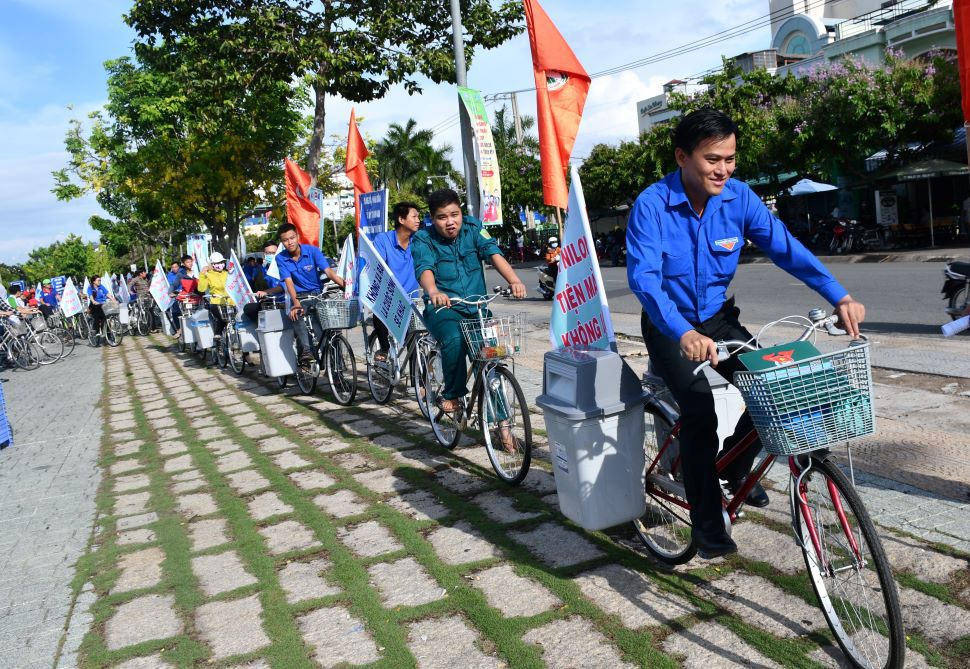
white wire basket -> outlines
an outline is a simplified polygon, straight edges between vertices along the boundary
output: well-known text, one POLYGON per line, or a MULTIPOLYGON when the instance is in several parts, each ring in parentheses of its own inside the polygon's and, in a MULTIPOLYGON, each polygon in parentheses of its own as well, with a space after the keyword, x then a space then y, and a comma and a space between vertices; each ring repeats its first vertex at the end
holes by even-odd
POLYGON ((469 354, 473 359, 482 360, 510 357, 522 351, 523 341, 522 334, 524 326, 524 314, 516 314, 511 316, 495 317, 489 317, 482 320, 478 319, 465 319, 460 322, 461 330, 466 342, 469 354))
POLYGON ((797 455, 872 434, 875 430, 869 345, 864 344, 781 366, 757 371, 738 371, 733 380, 744 399, 763 446, 767 452, 782 456, 797 455))
POLYGON ((17 336, 23 336, 28 334, 28 328, 26 323, 18 316, 9 316, 4 323, 5 327, 13 334, 17 336))
POLYGON ((49 329, 45 318, 42 315, 38 314, 30 318, 30 325, 31 329, 35 332, 41 332, 46 331, 49 329))
POLYGON ((355 327, 360 319, 360 308, 358 299, 334 299, 320 301, 317 305, 318 316, 324 329, 345 329, 355 327))
POLYGON ((102 310, 105 316, 109 316, 118 315, 120 312, 120 305, 117 301, 108 300, 102 304, 102 310))

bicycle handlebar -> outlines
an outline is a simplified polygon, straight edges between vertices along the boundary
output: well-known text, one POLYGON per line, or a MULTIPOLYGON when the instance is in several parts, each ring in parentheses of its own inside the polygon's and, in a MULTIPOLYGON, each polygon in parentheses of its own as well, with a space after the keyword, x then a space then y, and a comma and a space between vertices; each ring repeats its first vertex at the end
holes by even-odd
MULTIPOLYGON (((815 332, 823 330, 831 336, 841 336, 847 334, 846 330, 836 327, 837 315, 819 318, 812 318, 812 316, 819 314, 820 310, 813 310, 810 314, 811 325, 807 326, 802 334, 796 341, 805 341, 815 332)), ((741 350, 756 350, 757 346, 750 341, 732 340, 716 341, 718 361, 725 360, 741 350)), ((711 364, 711 360, 705 360, 692 371, 695 376, 711 364)), ((867 341, 869 339, 864 335, 860 334, 858 339, 853 341, 850 346, 857 342, 867 341)), ((784 318, 776 322, 783 322, 791 318, 802 318, 797 316, 784 318)))
MULTIPOLYGON (((512 295, 511 289, 507 288, 503 288, 496 286, 493 295, 483 295, 471 296, 467 298, 450 298, 450 304, 467 304, 475 306, 482 306, 490 303, 498 298, 503 296, 507 297, 512 295)), ((448 308, 448 306, 442 306, 435 310, 436 313, 444 309, 448 308)))

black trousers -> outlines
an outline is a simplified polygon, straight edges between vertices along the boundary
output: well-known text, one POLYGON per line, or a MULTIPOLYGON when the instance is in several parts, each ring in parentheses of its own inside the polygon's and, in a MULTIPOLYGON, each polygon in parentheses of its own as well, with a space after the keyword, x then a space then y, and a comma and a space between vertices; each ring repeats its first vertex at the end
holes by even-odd
POLYGON ((223 313, 218 305, 209 305, 208 310, 210 318, 210 323, 214 333, 217 336, 221 336, 225 328, 226 322, 223 313))
MULTIPOLYGON (((680 447, 683 478, 693 526, 703 531, 715 531, 723 526, 721 492, 715 465, 718 454, 717 419, 711 387, 703 373, 692 374, 698 363, 692 362, 682 356, 678 342, 662 334, 643 312, 641 326, 653 371, 663 379, 679 405, 681 414, 680 447)), ((714 340, 748 340, 752 336, 738 321, 739 311, 731 297, 718 313, 695 327, 698 332, 714 340)), ((720 478, 729 481, 740 479, 749 473, 762 446, 757 439, 749 448, 720 473, 720 478)), ((748 433, 754 427, 746 410, 737 423, 732 437, 725 440, 725 450, 748 433)), ((718 363, 715 371, 732 383, 735 371, 743 368, 736 356, 718 363)))
POLYGON ((380 349, 384 351, 389 351, 389 332, 386 326, 378 317, 374 316, 372 325, 379 343, 380 349))

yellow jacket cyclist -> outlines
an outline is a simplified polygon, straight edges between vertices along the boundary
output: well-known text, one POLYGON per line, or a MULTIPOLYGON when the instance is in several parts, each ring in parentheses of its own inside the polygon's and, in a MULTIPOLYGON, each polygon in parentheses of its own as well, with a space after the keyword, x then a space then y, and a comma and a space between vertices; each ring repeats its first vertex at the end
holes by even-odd
POLYGON ((210 295, 209 313, 211 325, 216 336, 221 336, 225 326, 225 321, 220 306, 235 304, 226 292, 226 285, 228 276, 225 259, 221 253, 215 252, 210 255, 209 264, 201 273, 198 283, 198 290, 203 293, 207 291, 210 295))
POLYGON ((418 231, 413 237, 411 245, 416 277, 425 294, 425 317, 429 330, 441 347, 444 384, 442 409, 454 412, 456 405, 453 401, 466 395, 467 349, 459 324, 462 319, 476 317, 475 307, 462 304, 452 305, 451 298, 467 298, 486 295, 487 291, 481 261, 489 261, 508 283, 515 297, 525 297, 526 289, 502 254, 497 244, 475 218, 462 216, 459 197, 453 190, 446 189, 432 192, 428 199, 433 226, 418 231))

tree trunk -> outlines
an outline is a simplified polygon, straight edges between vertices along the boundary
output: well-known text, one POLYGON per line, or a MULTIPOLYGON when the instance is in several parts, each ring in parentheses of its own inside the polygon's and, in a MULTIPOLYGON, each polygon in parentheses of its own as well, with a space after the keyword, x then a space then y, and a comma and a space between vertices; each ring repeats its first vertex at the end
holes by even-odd
POLYGON ((316 186, 319 169, 319 161, 323 146, 325 134, 325 105, 326 91, 322 79, 325 67, 321 66, 317 73, 317 78, 313 83, 314 101, 314 116, 312 134, 308 149, 307 164, 307 170, 311 178, 311 187, 316 186))

